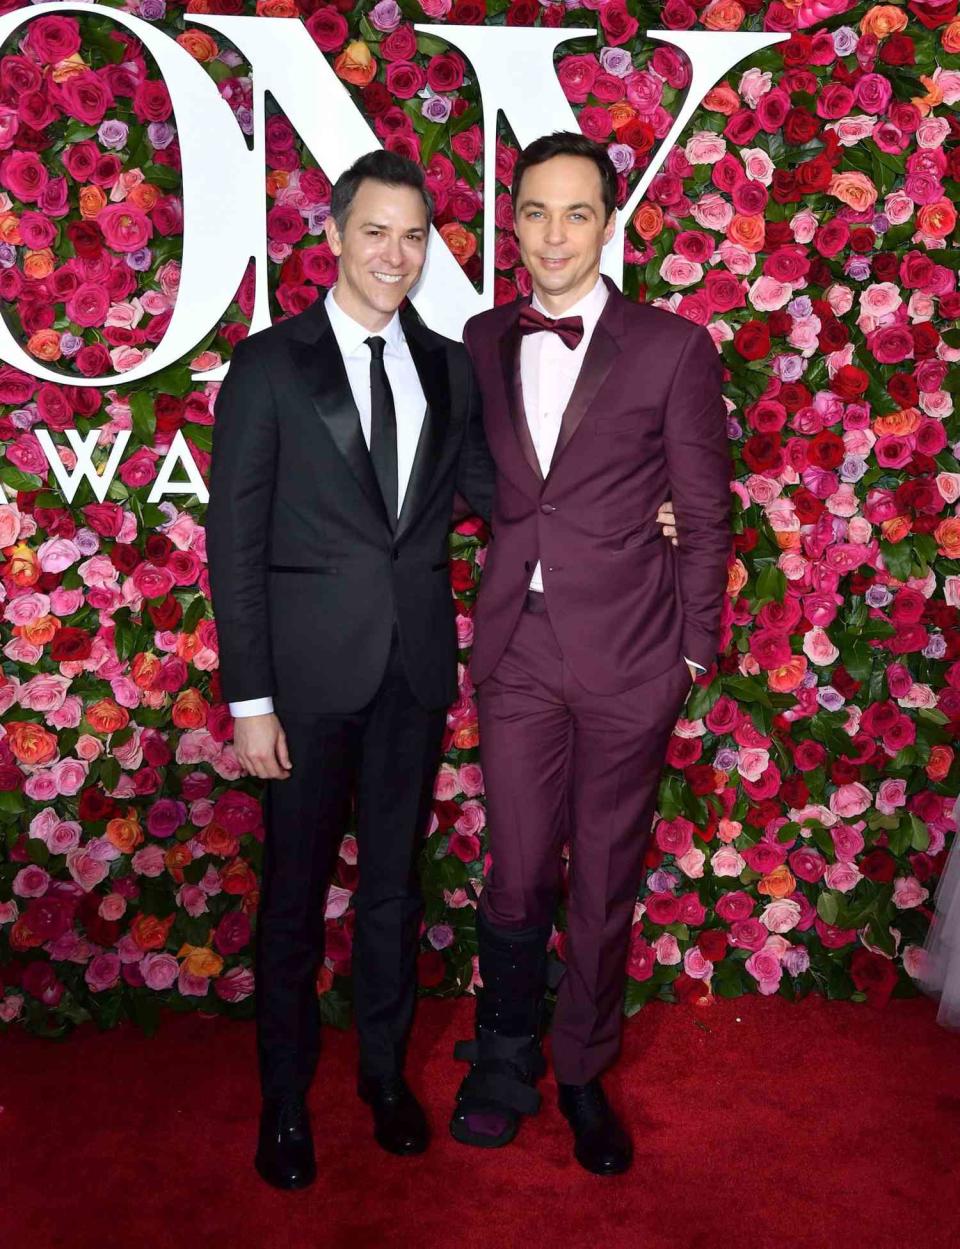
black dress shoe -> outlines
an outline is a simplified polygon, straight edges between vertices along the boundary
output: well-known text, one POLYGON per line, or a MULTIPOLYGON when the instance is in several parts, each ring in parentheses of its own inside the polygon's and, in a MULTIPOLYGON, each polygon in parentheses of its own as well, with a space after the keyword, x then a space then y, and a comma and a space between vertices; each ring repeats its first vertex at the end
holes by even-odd
POLYGON ((599 1080, 595 1079, 583 1085, 558 1084, 558 1100, 559 1108, 570 1124, 574 1134, 574 1154, 579 1164, 592 1173, 602 1175, 620 1174, 628 1169, 632 1160, 632 1143, 607 1100, 599 1080))
POLYGON ((385 1151, 400 1155, 419 1154, 426 1150, 429 1140, 429 1131, 423 1109, 401 1076, 377 1077, 360 1075, 358 1086, 358 1095, 373 1111, 375 1140, 385 1151))
POLYGON ((265 1100, 261 1114, 257 1152, 255 1158, 255 1169, 265 1181, 275 1187, 287 1190, 303 1188, 312 1183, 316 1176, 316 1168, 312 1135, 307 1111, 302 1097, 294 1095, 265 1100))

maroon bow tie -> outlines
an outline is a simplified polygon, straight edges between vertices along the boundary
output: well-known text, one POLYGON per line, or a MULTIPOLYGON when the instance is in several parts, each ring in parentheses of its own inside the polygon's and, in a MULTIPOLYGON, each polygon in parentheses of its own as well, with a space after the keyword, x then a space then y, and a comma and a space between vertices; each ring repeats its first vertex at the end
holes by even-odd
POLYGON ((581 316, 566 317, 557 319, 551 318, 540 312, 530 305, 526 305, 520 310, 519 325, 521 335, 545 331, 556 333, 568 349, 573 350, 580 344, 584 333, 583 320, 581 316))

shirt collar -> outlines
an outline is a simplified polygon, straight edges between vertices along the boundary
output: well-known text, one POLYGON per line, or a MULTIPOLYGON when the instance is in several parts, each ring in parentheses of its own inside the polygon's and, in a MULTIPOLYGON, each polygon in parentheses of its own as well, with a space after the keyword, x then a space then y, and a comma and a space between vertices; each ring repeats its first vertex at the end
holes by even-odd
POLYGON ((388 325, 376 334, 359 323, 343 310, 334 297, 334 287, 327 292, 324 303, 332 328, 342 355, 347 356, 358 354, 368 338, 376 336, 385 339, 387 352, 399 352, 405 340, 400 321, 399 313, 395 313, 388 325))
MULTIPOLYGON (((584 324, 585 336, 590 333, 595 326, 601 315, 609 293, 602 277, 598 277, 596 284, 591 290, 572 306, 560 314, 565 317, 581 316, 584 324)), ((532 298, 532 306, 545 315, 554 316, 547 311, 534 294, 532 298)))

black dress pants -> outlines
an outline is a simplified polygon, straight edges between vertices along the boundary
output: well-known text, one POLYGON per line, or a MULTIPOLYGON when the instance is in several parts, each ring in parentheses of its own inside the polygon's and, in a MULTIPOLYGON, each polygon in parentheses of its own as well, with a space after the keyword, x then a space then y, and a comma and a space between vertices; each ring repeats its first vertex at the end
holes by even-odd
POLYGON ((344 715, 278 713, 287 738, 293 767, 289 778, 267 782, 264 804, 266 830, 256 953, 257 1031, 262 1091, 265 1097, 307 1092, 319 1054, 319 1014, 315 978, 323 954, 325 897, 354 800, 356 804, 359 882, 354 901, 356 913, 352 968, 361 1071, 373 1077, 400 1074, 415 1002, 417 953, 422 902, 414 863, 428 819, 434 779, 440 762, 445 709, 424 710, 407 684, 395 632, 380 690, 364 709, 344 715))

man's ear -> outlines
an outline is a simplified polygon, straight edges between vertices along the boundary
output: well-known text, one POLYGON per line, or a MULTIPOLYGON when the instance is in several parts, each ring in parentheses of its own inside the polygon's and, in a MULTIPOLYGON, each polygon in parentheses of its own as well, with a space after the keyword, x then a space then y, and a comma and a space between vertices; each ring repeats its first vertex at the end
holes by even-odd
POLYGON ((611 213, 604 228, 603 240, 604 244, 608 243, 612 238, 615 232, 617 220, 617 211, 615 208, 611 213))
POLYGON ((333 254, 338 258, 342 253, 342 240, 335 220, 332 215, 326 218, 323 229, 328 243, 333 254))

